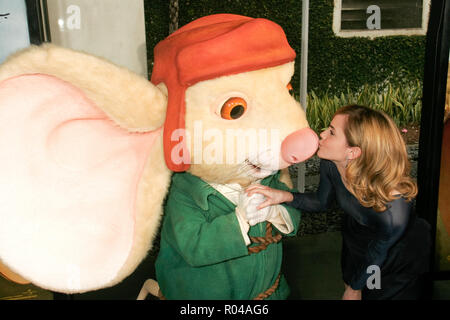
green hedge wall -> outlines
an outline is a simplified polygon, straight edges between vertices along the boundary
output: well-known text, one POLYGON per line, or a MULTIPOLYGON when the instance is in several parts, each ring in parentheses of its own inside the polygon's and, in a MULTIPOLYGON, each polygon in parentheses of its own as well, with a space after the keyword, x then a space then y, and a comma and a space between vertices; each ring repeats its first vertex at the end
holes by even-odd
POLYGON ((149 79, 150 79, 152 68, 153 70, 153 49, 157 43, 165 38, 169 35, 169 0, 144 0, 144 7, 146 35, 147 58, 148 62, 149 79))
MULTIPOLYGON (((376 38, 372 40, 365 38, 337 38, 332 31, 333 9, 333 0, 310 0, 309 34, 308 91, 314 90, 318 96, 325 93, 338 95, 347 89, 356 90, 366 84, 373 85, 390 83, 395 86, 401 86, 418 80, 422 82, 425 51, 425 36, 397 36, 376 38)), ((203 16, 218 13, 230 13, 269 19, 279 24, 284 29, 290 44, 297 53, 296 63, 297 69, 292 84, 298 96, 299 90, 301 31, 301 18, 302 0, 296 0, 179 0, 179 26, 183 26, 191 21, 203 16)), ((169 0, 145 0, 148 56, 150 74, 154 45, 168 35, 169 15, 169 0)))
POLYGON ((309 59, 308 72, 308 89, 320 94, 327 91, 333 94, 339 94, 347 89, 356 90, 365 84, 373 85, 378 84, 383 85, 388 81, 395 86, 402 86, 418 80, 422 82, 425 56, 425 36, 402 36, 380 37, 372 40, 360 37, 350 38, 340 38, 335 36, 332 30, 333 10, 333 1, 321 0, 310 1, 309 59))

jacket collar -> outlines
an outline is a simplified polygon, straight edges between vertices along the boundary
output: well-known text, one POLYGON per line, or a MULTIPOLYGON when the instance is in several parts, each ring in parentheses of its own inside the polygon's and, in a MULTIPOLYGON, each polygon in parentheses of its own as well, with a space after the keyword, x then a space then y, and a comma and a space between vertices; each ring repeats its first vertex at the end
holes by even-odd
POLYGON ((217 196, 222 196, 225 201, 230 201, 224 197, 215 189, 206 182, 198 177, 191 174, 187 172, 182 172, 180 173, 174 173, 172 179, 172 184, 174 185, 192 198, 195 203, 203 210, 209 210, 208 199, 209 195, 213 194, 217 196))
MULTIPOLYGON (((196 204, 203 210, 207 211, 209 208, 208 197, 212 194, 220 198, 234 208, 235 205, 217 190, 209 184, 200 178, 191 174, 188 172, 181 172, 179 173, 174 173, 172 177, 172 185, 175 186, 191 197, 196 204)), ((279 175, 279 171, 277 174, 264 178, 260 183, 267 186, 272 179, 277 179, 279 175)))

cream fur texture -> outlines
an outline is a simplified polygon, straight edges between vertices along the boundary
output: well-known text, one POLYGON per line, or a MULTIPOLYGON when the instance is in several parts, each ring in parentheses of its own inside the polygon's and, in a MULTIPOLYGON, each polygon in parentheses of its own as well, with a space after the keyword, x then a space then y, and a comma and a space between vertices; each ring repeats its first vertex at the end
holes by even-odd
MULTIPOLYGON (((266 134, 269 147, 275 142, 273 157, 280 157, 280 151, 276 146, 277 142, 280 145, 284 138, 294 131, 309 127, 304 110, 300 105, 289 93, 287 87, 294 72, 294 61, 279 66, 222 77, 197 83, 186 90, 186 128, 191 138, 190 151, 192 163, 189 172, 209 182, 220 183, 240 183, 243 187, 261 178, 254 176, 247 163, 237 158, 251 158, 251 136, 258 136, 256 153, 263 153, 267 146, 259 142, 259 134, 266 134), (239 97, 247 101, 247 110, 240 118, 233 120, 223 119, 220 114, 221 107, 230 97, 239 97), (227 163, 226 156, 234 152, 234 156, 234 163, 227 163), (221 156, 216 157, 211 150, 221 149, 221 156), (200 139, 203 145, 201 157, 198 149, 200 139), (244 147, 244 154, 238 149, 244 147), (200 127, 202 136, 199 138, 200 127)), ((280 169, 275 167, 274 171, 280 169)))
POLYGON ((167 103, 167 97, 147 80, 140 76, 124 68, 116 66, 102 58, 97 57, 77 51, 67 49, 50 44, 45 44, 41 46, 31 46, 9 57, 0 67, 0 81, 17 75, 38 73, 53 75, 74 85, 82 90, 86 95, 90 99, 112 119, 118 123, 121 127, 134 132, 142 132, 156 129, 162 126, 165 118, 165 111, 167 103))
MULTIPOLYGON (((162 142, 162 127, 165 117, 167 97, 162 91, 145 79, 123 68, 117 66, 105 60, 86 54, 46 44, 38 47, 33 46, 12 56, 0 66, 0 82, 9 78, 25 74, 49 74, 70 83, 83 91, 83 93, 111 118, 116 124, 130 132, 145 132, 157 129, 158 137, 151 150, 140 181, 137 190, 135 226, 133 244, 128 257, 122 268, 114 279, 109 283, 99 283, 93 286, 91 290, 115 285, 133 272, 151 248, 152 242, 158 229, 162 213, 162 203, 168 189, 171 173, 167 168, 164 161, 162 142)), ((48 288, 56 291, 73 292, 59 288, 48 288)), ((34 260, 29 263, 39 263, 34 260)), ((44 289, 46 284, 40 284, 44 289)))
POLYGON ((138 190, 136 209, 137 213, 135 224, 135 234, 133 247, 126 262, 117 276, 116 280, 111 285, 119 282, 134 271, 147 254, 152 247, 152 242, 155 237, 163 215, 163 210, 162 203, 168 191, 170 183, 171 171, 169 171, 165 164, 162 139, 162 130, 160 136, 152 149, 142 176, 138 190))

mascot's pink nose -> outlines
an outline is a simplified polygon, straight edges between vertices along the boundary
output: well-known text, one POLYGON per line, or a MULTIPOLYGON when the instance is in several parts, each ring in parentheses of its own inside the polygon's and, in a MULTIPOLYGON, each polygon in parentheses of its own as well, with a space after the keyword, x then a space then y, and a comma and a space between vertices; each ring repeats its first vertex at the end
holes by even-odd
POLYGON ((317 135, 312 129, 308 128, 304 128, 294 132, 287 136, 283 141, 281 147, 281 154, 283 159, 290 164, 298 163, 304 161, 313 156, 317 149, 319 140, 317 135))

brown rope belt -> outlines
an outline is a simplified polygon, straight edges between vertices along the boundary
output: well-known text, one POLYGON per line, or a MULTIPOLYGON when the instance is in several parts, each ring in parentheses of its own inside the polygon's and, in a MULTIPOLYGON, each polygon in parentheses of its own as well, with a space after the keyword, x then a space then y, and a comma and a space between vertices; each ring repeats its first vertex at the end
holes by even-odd
POLYGON ((261 251, 266 249, 270 244, 279 242, 282 238, 282 235, 278 233, 276 235, 272 235, 272 224, 269 222, 267 222, 266 227, 266 233, 265 237, 249 237, 253 244, 254 243, 259 243, 259 245, 249 247, 248 250, 249 254, 257 253, 261 251))
MULTIPOLYGON (((266 224, 266 232, 265 237, 250 237, 251 242, 260 244, 256 246, 252 246, 247 249, 249 254, 257 253, 261 251, 266 249, 269 245, 273 243, 278 243, 282 239, 282 235, 278 233, 272 236, 272 225, 269 221, 266 224)), ((273 285, 268 289, 254 298, 253 300, 262 300, 267 298, 271 295, 277 290, 281 276, 281 271, 273 285)))
POLYGON ((265 292, 261 293, 256 297, 252 300, 262 300, 266 299, 276 291, 278 287, 280 280, 281 276, 281 272, 280 272, 273 285, 268 289, 265 292))
MULTIPOLYGON (((261 251, 266 249, 270 244, 279 242, 282 238, 282 234, 276 233, 276 235, 272 235, 273 231, 272 225, 269 221, 266 224, 266 232, 265 237, 249 237, 253 244, 258 244, 260 245, 249 247, 248 249, 248 253, 251 254, 257 253, 261 251)), ((267 298, 271 295, 277 290, 281 276, 281 271, 273 285, 268 289, 254 298, 253 300, 262 300, 267 298)), ((159 289, 158 298, 161 300, 167 300, 159 289)))

